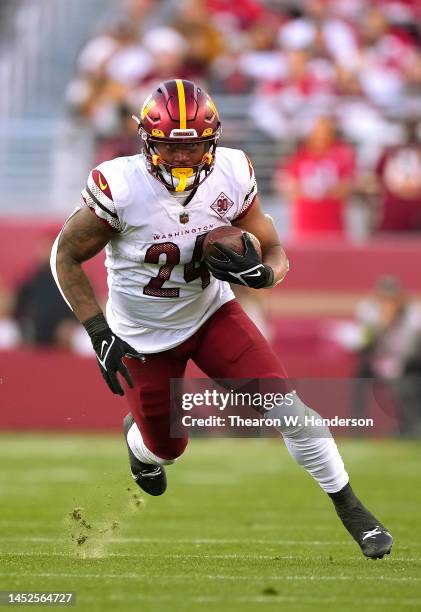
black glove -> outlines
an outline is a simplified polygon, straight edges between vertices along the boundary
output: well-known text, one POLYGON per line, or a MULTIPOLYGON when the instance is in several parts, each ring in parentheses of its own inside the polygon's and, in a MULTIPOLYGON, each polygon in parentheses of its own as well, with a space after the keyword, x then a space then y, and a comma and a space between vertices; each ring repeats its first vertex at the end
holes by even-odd
POLYGON ((226 257, 226 261, 222 261, 212 256, 205 258, 205 262, 208 268, 215 278, 232 283, 246 286, 257 289, 267 287, 273 285, 274 273, 271 267, 262 263, 250 237, 247 233, 243 233, 242 237, 244 242, 245 250, 244 255, 240 255, 231 249, 216 241, 213 245, 226 257))
POLYGON ((125 379, 129 387, 133 388, 133 383, 129 372, 122 361, 122 357, 127 354, 133 356, 137 356, 137 351, 124 341, 114 334, 108 325, 106 320, 102 313, 101 313, 84 322, 83 324, 90 337, 102 375, 112 392, 119 395, 125 395, 118 379, 117 372, 119 372, 125 379))

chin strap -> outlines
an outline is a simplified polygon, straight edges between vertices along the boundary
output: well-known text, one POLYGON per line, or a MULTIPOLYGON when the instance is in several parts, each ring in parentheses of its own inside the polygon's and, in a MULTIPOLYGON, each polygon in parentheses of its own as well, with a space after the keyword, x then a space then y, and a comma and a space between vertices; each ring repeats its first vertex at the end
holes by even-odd
MULTIPOLYGON (((179 180, 175 190, 177 192, 184 192, 192 183, 188 181, 193 177, 194 171, 193 167, 187 168, 178 167, 174 168, 171 168, 171 171, 165 170, 167 174, 168 178, 173 177, 179 180)), ((158 154, 151 151, 151 161, 157 172, 160 166, 161 172, 164 172, 165 163, 162 157, 158 154)), ((202 158, 201 163, 206 165, 210 168, 214 158, 214 155, 210 152, 206 152, 202 158)))
POLYGON ((185 191, 187 185, 187 181, 193 174, 193 168, 173 168, 171 171, 172 176, 178 179, 179 181, 175 189, 176 192, 180 192, 185 191))

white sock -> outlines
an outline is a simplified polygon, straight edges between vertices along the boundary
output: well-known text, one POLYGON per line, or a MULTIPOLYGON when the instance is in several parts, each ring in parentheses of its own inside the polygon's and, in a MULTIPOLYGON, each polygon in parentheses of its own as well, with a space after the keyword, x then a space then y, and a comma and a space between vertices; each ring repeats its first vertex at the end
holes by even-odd
POLYGON ((304 416, 320 419, 320 415, 303 403, 295 393, 293 406, 278 406, 265 414, 269 418, 280 418, 283 424, 277 428, 282 435, 287 448, 292 457, 314 478, 326 493, 335 493, 342 489, 349 481, 349 477, 345 469, 344 464, 337 447, 328 427, 305 424, 304 416), (286 424, 283 416, 298 416, 299 420, 296 425, 286 424))
POLYGON ((146 447, 139 429, 136 423, 133 423, 127 434, 127 441, 130 448, 134 455, 143 463, 151 464, 168 465, 174 463, 175 459, 162 459, 156 455, 146 447))

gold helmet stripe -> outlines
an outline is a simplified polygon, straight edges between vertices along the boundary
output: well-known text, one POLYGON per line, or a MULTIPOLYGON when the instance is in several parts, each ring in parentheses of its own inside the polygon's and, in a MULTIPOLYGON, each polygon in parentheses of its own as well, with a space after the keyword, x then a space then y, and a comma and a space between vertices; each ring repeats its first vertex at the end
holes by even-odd
POLYGON ((180 117, 180 129, 186 129, 187 125, 186 124, 186 111, 185 92, 183 83, 181 79, 176 79, 177 90, 178 94, 179 107, 180 117))

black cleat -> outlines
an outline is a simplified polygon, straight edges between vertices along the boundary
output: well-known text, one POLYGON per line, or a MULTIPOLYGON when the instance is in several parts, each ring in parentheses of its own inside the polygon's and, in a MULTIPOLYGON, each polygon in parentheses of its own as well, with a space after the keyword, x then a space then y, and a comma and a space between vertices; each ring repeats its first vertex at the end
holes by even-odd
POLYGON ((347 530, 359 545, 364 555, 368 558, 374 559, 381 558, 386 554, 390 554, 393 542, 393 538, 384 526, 366 509, 353 492, 349 484, 337 494, 329 494, 335 505, 336 512, 347 530))
POLYGON ((128 413, 124 419, 123 423, 124 429, 124 433, 128 450, 129 460, 132 478, 141 489, 152 496, 158 496, 163 494, 167 487, 167 482, 165 470, 163 466, 155 464, 149 464, 141 462, 134 454, 127 443, 127 438, 128 432, 134 422, 134 419, 131 413, 128 413))

